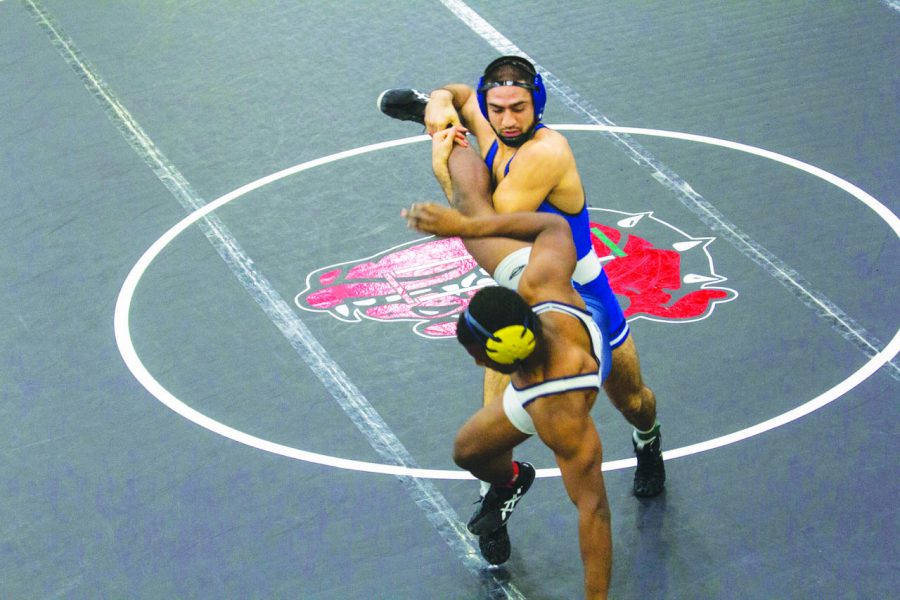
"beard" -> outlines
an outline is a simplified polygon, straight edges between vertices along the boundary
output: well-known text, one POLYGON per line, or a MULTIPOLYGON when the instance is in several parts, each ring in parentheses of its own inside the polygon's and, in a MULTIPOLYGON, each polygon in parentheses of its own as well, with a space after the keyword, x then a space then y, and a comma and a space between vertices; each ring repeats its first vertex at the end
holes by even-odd
POLYGON ((508 147, 517 148, 521 146, 526 142, 531 139, 532 135, 533 135, 536 123, 535 123, 526 131, 515 136, 504 136, 492 125, 490 125, 500 141, 508 147))

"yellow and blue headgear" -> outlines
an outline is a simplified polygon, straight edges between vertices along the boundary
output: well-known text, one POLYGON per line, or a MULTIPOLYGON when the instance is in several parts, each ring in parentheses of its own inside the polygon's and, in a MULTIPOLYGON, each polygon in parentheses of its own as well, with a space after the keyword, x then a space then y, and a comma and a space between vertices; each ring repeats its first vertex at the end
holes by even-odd
POLYGON ((464 313, 460 321, 474 337, 484 347, 487 357, 498 364, 513 365, 525 359, 534 351, 536 342, 535 335, 535 315, 524 301, 515 292, 497 287, 483 288, 479 293, 489 290, 503 290, 493 294, 498 295, 507 293, 516 297, 524 308, 521 323, 505 324, 492 332, 475 318, 471 310, 471 303, 464 313))

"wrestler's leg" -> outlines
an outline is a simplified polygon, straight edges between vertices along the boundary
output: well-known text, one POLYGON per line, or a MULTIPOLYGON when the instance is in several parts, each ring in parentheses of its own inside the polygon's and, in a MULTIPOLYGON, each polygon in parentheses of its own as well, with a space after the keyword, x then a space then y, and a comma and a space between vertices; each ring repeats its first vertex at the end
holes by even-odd
MULTIPOLYGON (((496 403, 502 405, 502 397, 505 390, 510 381, 510 377, 492 369, 485 369, 483 384, 483 406, 486 407, 490 404, 496 403)), ((506 464, 511 464, 513 457, 513 451, 511 448, 502 456, 498 458, 499 463, 505 460, 506 464)), ((486 494, 490 486, 488 482, 482 480, 480 494, 482 497, 486 494)))
POLYGON ((654 428, 656 421, 656 400, 653 391, 643 382, 640 364, 635 344, 622 309, 603 272, 592 284, 590 289, 577 286, 588 308, 610 347, 610 366, 603 383, 604 390, 612 403, 638 431, 648 431, 654 428))
POLYGON ((633 481, 633 493, 639 497, 652 497, 661 493, 665 487, 666 474, 662 455, 660 427, 656 420, 656 400, 653 391, 643 383, 638 356, 633 339, 629 336, 620 346, 613 350, 613 365, 610 373, 603 386, 611 401, 635 428, 632 438, 637 464, 633 481))
POLYGON ((458 432, 454 447, 454 462, 482 481, 490 484, 482 493, 474 513, 467 523, 467 529, 479 537, 479 547, 486 560, 493 564, 500 564, 509 558, 511 547, 506 524, 517 504, 530 488, 535 478, 535 469, 531 464, 524 462, 513 462, 508 458, 513 448, 535 433, 532 419, 514 395, 507 394, 506 398, 491 401, 468 420, 458 432))
POLYGON ((656 420, 656 403, 655 394, 643 381, 636 346, 630 334, 624 342, 612 351, 612 366, 609 374, 603 385, 604 390, 612 403, 623 415, 627 421, 639 430, 646 431, 654 427, 656 420))
POLYGON ((504 412, 502 397, 498 397, 479 410, 460 428, 455 440, 453 457, 456 464, 460 467, 467 470, 480 480, 496 484, 508 483, 514 474, 511 457, 513 448, 530 437, 515 427, 504 412))

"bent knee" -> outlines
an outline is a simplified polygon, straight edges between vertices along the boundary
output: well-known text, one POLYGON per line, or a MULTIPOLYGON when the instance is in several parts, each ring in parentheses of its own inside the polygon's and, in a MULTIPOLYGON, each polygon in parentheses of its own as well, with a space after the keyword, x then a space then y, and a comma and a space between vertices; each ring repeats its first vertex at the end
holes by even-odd
POLYGON ((454 443, 453 452, 453 460, 456 465, 462 469, 469 470, 477 464, 480 456, 477 446, 473 441, 463 436, 458 435, 454 443))
POLYGON ((644 405, 646 395, 645 390, 648 394, 650 390, 643 386, 613 386, 611 381, 604 384, 604 388, 610 400, 620 412, 627 414, 639 413, 642 409, 644 405))

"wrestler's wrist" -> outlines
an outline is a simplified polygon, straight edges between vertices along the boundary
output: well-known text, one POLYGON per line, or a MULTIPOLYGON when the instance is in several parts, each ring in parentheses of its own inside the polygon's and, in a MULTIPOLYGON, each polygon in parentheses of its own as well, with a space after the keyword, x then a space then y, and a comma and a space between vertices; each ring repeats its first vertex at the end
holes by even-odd
POLYGON ((453 93, 449 90, 445 88, 441 87, 434 90, 429 94, 429 102, 434 102, 434 100, 436 104, 452 104, 453 100, 453 93))
POLYGON ((453 94, 451 90, 444 87, 440 87, 431 91, 430 98, 434 98, 436 97, 446 99, 452 98, 453 94))

